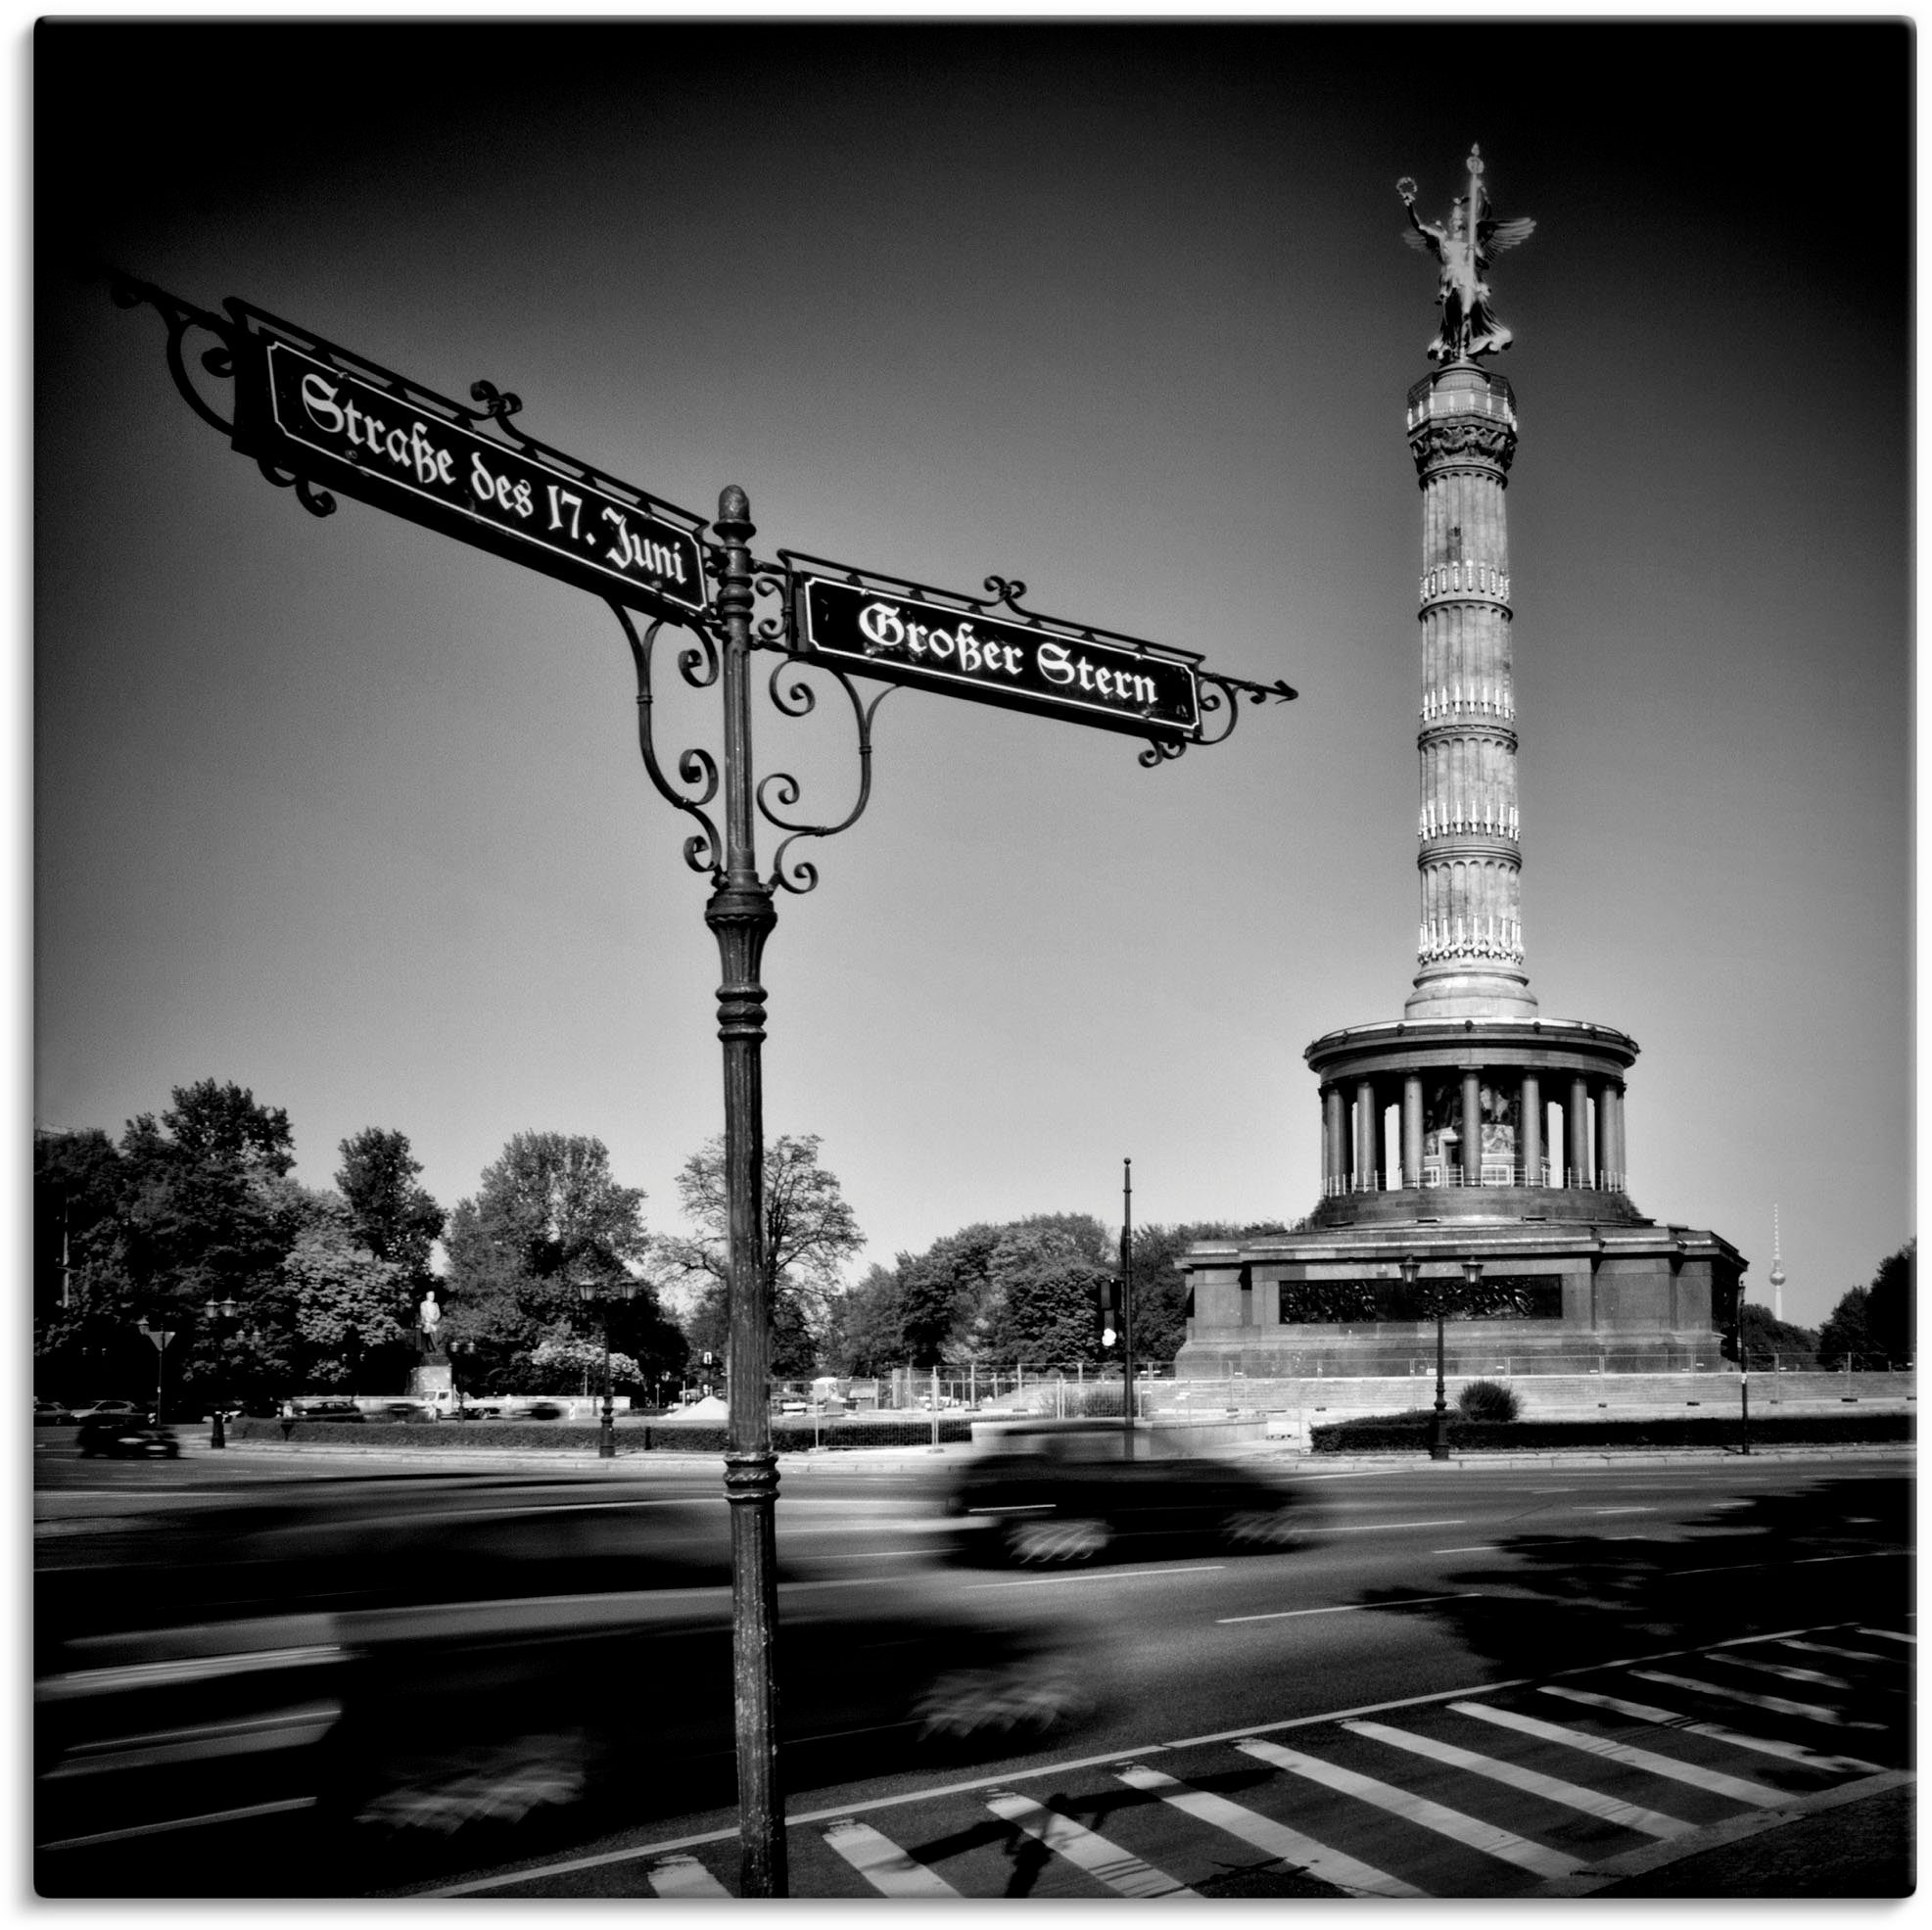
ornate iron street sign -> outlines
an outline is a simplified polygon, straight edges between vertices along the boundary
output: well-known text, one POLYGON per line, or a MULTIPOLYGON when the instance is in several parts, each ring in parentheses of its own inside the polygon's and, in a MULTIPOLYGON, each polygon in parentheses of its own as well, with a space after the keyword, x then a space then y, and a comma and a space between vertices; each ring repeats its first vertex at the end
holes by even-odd
POLYGON ((265 336, 259 311, 241 309, 248 328, 237 333, 234 445, 243 452, 654 616, 681 618, 703 614, 708 600, 698 538, 704 520, 614 484, 520 437, 518 447, 468 427, 463 420, 501 420, 516 403, 484 388, 494 405, 478 415, 397 377, 375 382, 345 369, 341 354, 265 336))
POLYGON ((1000 594, 997 605, 872 577, 835 579, 789 567, 796 559, 786 558, 793 614, 792 646, 802 657, 827 660, 855 673, 1182 745, 1202 740, 1199 656, 1020 611, 1015 600, 1025 586, 989 580, 1000 594), (1013 615, 993 615, 1001 605, 1013 615))

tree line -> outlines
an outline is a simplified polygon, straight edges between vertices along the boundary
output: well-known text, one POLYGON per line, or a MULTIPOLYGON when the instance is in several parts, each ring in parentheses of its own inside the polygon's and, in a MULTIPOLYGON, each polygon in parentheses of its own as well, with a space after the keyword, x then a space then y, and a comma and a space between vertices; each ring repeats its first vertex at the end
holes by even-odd
POLYGON ((1778 1320, 1761 1300, 1745 1300, 1740 1318, 1743 1344, 1754 1367, 1773 1356, 1784 1371, 1859 1369, 1875 1370, 1911 1363, 1915 1346, 1915 1237, 1880 1262, 1869 1285, 1853 1287, 1843 1294, 1820 1328, 1813 1329, 1778 1320))

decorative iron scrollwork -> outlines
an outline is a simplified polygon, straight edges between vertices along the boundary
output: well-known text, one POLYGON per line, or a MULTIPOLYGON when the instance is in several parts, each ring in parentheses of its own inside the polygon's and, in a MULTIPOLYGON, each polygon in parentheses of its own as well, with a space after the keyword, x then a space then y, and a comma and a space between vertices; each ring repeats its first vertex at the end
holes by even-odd
POLYGON ((817 693, 800 674, 808 670, 830 677, 842 689, 853 711, 860 764, 860 783, 851 812, 834 824, 818 824, 790 819, 774 807, 773 798, 786 810, 799 802, 802 787, 789 773, 776 773, 759 781, 754 794, 759 814, 776 828, 789 833, 778 847, 769 883, 800 895, 817 887, 818 869, 806 859, 787 861, 791 846, 804 837, 830 837, 852 826, 868 808, 872 785, 872 723, 877 709, 894 686, 884 686, 868 703, 841 669, 789 657, 774 666, 768 685, 773 704, 783 716, 804 717, 817 707, 817 693))
POLYGON ((127 309, 150 305, 162 315, 167 326, 166 362, 176 388, 197 415, 225 436, 233 437, 233 420, 218 413, 189 374, 185 341, 191 330, 202 329, 216 340, 199 358, 202 367, 218 379, 233 380, 235 341, 232 323, 156 286, 116 269, 108 270, 109 294, 117 306, 127 309))
MULTIPOLYGON (((631 613, 616 601, 609 601, 630 646, 636 675, 639 750, 647 773, 661 797, 695 820, 701 828, 683 842, 683 861, 695 871, 708 872, 716 883, 722 883, 724 847, 718 826, 706 809, 718 795, 721 778, 716 759, 699 747, 687 747, 678 756, 677 773, 684 791, 669 782, 657 755, 652 729, 652 662, 655 644, 666 619, 654 620, 640 639, 631 613)), ((678 661, 682 676, 694 687, 705 687, 716 681, 719 671, 718 654, 710 639, 698 633, 698 645, 681 652, 678 661)))

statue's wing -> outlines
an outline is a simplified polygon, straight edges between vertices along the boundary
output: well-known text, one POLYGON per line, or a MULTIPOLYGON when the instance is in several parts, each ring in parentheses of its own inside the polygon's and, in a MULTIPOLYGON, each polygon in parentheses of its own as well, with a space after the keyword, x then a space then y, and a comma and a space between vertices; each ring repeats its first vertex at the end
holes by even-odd
POLYGON ((1424 231, 1411 227, 1403 231, 1402 238, 1409 247, 1418 253, 1431 254, 1435 253, 1435 244, 1433 236, 1424 231))
POLYGON ((1482 224, 1480 235, 1482 245, 1490 255, 1505 252, 1529 238, 1536 226, 1534 218, 1519 217, 1511 220, 1499 222, 1488 221, 1482 224))

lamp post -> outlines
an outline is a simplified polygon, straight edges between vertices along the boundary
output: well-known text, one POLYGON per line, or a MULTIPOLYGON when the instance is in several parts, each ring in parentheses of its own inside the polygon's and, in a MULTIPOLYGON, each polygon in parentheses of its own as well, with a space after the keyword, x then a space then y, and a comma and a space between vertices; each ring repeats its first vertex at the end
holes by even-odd
POLYGON ((587 1306, 595 1305, 599 1307, 602 1344, 602 1402, 598 1453, 600 1458, 611 1459, 615 1456, 613 1403, 611 1378, 608 1302, 611 1295, 628 1302, 638 1291, 636 1281, 625 1277, 611 1283, 608 1295, 600 1291, 599 1283, 593 1278, 581 1276, 575 1283, 580 1297, 587 1306))
POLYGON ((1748 1456, 1752 1453, 1750 1431, 1748 1351, 1744 1320, 1745 1293, 1743 1279, 1739 1277, 1736 1299, 1737 1319, 1737 1347, 1740 1375, 1741 1420, 1741 1454, 1748 1456))
MULTIPOLYGON (((1444 1312, 1438 1296, 1436 1315, 1437 1333, 1437 1374, 1433 1423, 1429 1453, 1431 1460, 1447 1461, 1448 1453, 1444 1360, 1444 1312)), ((1408 1254, 1397 1264, 1405 1287, 1412 1293, 1419 1280, 1422 1263, 1418 1257, 1408 1254)))
POLYGON ((223 1409, 225 1387, 224 1363, 221 1348, 221 1322, 233 1323, 239 1315, 239 1306, 231 1297, 218 1301, 211 1297, 202 1308, 208 1321, 212 1344, 214 1376, 214 1398, 210 1442, 211 1449, 225 1449, 225 1420, 223 1409))

